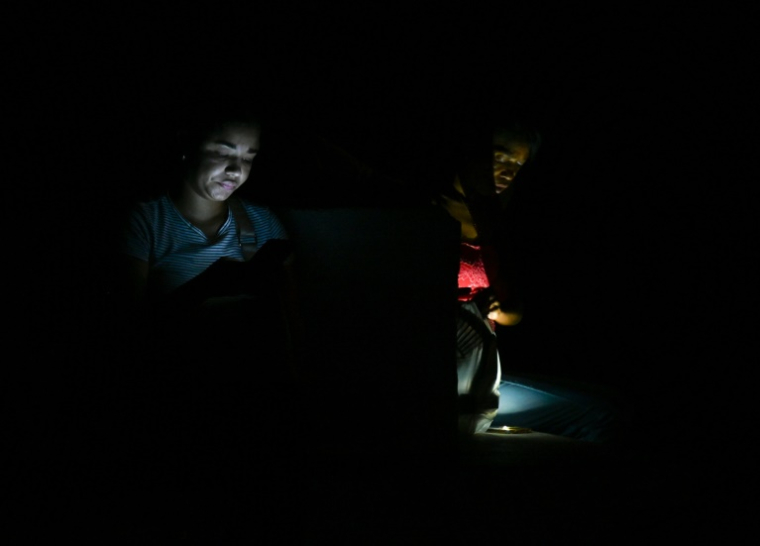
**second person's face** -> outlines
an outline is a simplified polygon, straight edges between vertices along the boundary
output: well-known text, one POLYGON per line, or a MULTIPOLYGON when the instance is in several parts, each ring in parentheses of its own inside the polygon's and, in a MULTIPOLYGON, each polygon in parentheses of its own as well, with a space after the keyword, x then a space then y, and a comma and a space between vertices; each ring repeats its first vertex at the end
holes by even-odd
POLYGON ((190 170, 185 180, 190 189, 205 199, 216 201, 224 201, 248 179, 253 160, 258 152, 260 139, 260 129, 254 125, 229 123, 223 125, 208 135, 200 145, 194 168, 190 170))
POLYGON ((493 161, 494 181, 496 193, 499 194, 505 191, 513 182, 517 174, 524 164, 528 161, 530 154, 530 149, 528 145, 522 142, 515 140, 508 140, 496 139, 494 143, 493 161))

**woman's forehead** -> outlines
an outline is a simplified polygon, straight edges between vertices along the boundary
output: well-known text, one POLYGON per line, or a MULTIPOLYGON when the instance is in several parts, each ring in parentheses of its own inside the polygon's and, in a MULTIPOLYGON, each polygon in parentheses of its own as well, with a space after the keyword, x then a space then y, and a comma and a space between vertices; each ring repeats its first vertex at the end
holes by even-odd
POLYGON ((237 122, 228 122, 220 125, 210 130, 202 140, 204 143, 215 142, 254 143, 258 143, 260 138, 261 131, 259 126, 253 123, 237 122))
POLYGON ((525 142, 519 139, 511 138, 503 138, 495 137, 493 143, 494 150, 512 155, 530 155, 530 146, 525 142))

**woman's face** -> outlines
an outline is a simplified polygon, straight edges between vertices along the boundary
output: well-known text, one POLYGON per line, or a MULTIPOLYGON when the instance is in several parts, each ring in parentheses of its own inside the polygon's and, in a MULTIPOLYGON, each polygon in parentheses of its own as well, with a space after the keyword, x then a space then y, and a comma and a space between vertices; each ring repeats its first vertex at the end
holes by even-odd
POLYGON ((185 185, 203 198, 215 201, 224 201, 248 179, 252 162, 259 150, 260 130, 257 126, 240 123, 227 123, 214 130, 200 143, 194 165, 189 171, 185 179, 185 185))
POLYGON ((517 140, 510 139, 496 138, 494 142, 493 160, 494 182, 497 195, 504 192, 512 183, 519 170, 529 160, 530 150, 528 145, 517 140))

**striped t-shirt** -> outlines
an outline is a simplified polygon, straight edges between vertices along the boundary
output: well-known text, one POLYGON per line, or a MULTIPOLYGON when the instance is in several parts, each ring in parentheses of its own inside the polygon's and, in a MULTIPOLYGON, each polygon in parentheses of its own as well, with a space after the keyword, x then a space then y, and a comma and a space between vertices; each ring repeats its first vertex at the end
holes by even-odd
MULTIPOLYGON (((221 257, 243 260, 242 250, 239 243, 234 215, 230 212, 225 222, 215 238, 209 238, 199 229, 182 217, 168 196, 164 195, 154 200, 139 203, 131 212, 126 227, 122 250, 126 254, 149 263, 149 292, 155 296, 167 294, 204 271, 221 257)), ((270 239, 287 239, 286 231, 276 215, 267 207, 240 199, 254 229, 254 240, 243 239, 243 244, 253 242, 258 249, 270 239)))

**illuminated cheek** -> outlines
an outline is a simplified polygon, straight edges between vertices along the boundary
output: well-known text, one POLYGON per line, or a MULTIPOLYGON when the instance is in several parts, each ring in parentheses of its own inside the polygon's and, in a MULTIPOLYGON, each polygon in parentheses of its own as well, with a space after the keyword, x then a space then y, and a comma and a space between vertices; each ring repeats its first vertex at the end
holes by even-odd
POLYGON ((226 175, 226 166, 223 164, 215 164, 211 165, 207 171, 209 178, 216 178, 220 177, 224 178, 226 175))
POLYGON ((199 176, 206 178, 213 176, 217 172, 221 170, 218 164, 214 162, 209 161, 205 161, 200 164, 198 170, 199 176))
POLYGON ((191 179, 196 185, 203 185, 209 178, 209 173, 208 169, 201 166, 195 170, 191 179))

